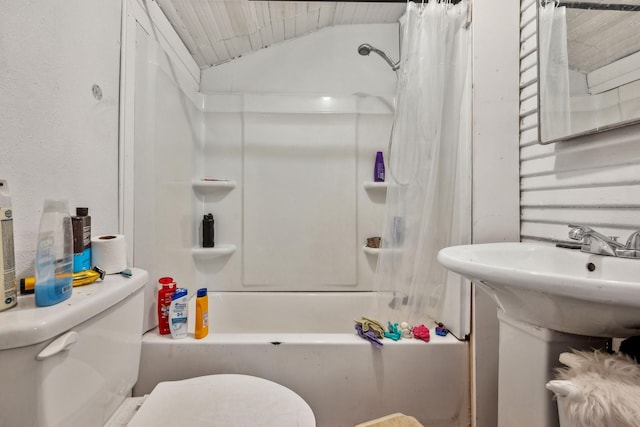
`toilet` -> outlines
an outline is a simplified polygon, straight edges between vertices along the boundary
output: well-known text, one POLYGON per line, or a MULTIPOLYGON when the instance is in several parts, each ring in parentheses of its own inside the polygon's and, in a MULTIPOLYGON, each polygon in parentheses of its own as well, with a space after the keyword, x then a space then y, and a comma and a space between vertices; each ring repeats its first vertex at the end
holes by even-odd
POLYGON ((268 380, 246 375, 228 374, 212 375, 159 383, 147 397, 129 398, 138 375, 142 338, 142 319, 144 303, 144 287, 148 280, 147 271, 133 268, 131 278, 116 275, 108 276, 104 281, 74 288, 72 297, 54 306, 36 308, 33 295, 19 296, 18 307, 0 313, 0 385, 2 392, 0 403, 0 426, 76 427, 185 425, 192 426, 286 426, 315 427, 315 418, 309 405, 292 390, 268 380))

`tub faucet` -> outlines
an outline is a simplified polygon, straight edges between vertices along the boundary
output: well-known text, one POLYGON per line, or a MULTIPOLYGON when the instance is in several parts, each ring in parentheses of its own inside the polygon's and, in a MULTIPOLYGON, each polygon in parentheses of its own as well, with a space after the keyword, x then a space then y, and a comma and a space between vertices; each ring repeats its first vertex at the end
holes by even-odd
POLYGON ((581 243, 581 251, 594 254, 628 258, 640 258, 640 231, 633 232, 624 245, 618 242, 616 237, 608 237, 586 226, 570 224, 569 238, 573 240, 579 240, 581 243))

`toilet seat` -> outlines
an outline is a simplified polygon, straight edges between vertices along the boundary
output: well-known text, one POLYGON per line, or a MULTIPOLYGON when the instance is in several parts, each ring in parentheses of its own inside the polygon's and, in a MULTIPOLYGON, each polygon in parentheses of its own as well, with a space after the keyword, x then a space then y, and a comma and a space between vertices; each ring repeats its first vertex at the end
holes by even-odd
POLYGON ((277 383, 261 378, 246 375, 232 374, 222 374, 198 377, 179 381, 160 382, 152 391, 131 421, 128 427, 175 426, 204 427, 208 426, 225 427, 243 427, 247 426, 264 427, 315 427, 315 418, 310 407, 301 397, 291 390, 277 383))

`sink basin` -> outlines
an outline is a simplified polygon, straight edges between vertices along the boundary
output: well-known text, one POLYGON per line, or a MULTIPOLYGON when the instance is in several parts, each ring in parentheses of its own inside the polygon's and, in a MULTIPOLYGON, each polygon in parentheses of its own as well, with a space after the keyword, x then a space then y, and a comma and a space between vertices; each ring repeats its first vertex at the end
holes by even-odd
POLYGON ((449 247, 441 250, 438 255, 438 261, 448 269, 472 280, 488 293, 507 316, 536 326, 566 333, 599 337, 624 337, 640 335, 640 260, 628 259, 588 254, 576 250, 560 248, 551 245, 534 243, 491 243, 449 247))

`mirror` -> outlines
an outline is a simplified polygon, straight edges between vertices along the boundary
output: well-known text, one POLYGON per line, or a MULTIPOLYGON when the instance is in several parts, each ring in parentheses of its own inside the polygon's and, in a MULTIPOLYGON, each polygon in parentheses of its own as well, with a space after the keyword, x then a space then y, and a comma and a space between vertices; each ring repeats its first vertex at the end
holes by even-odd
POLYGON ((640 121, 640 0, 619 0, 618 4, 607 0, 592 0, 588 2, 571 2, 539 0, 538 15, 538 91, 539 143, 545 144, 612 129, 640 121))

